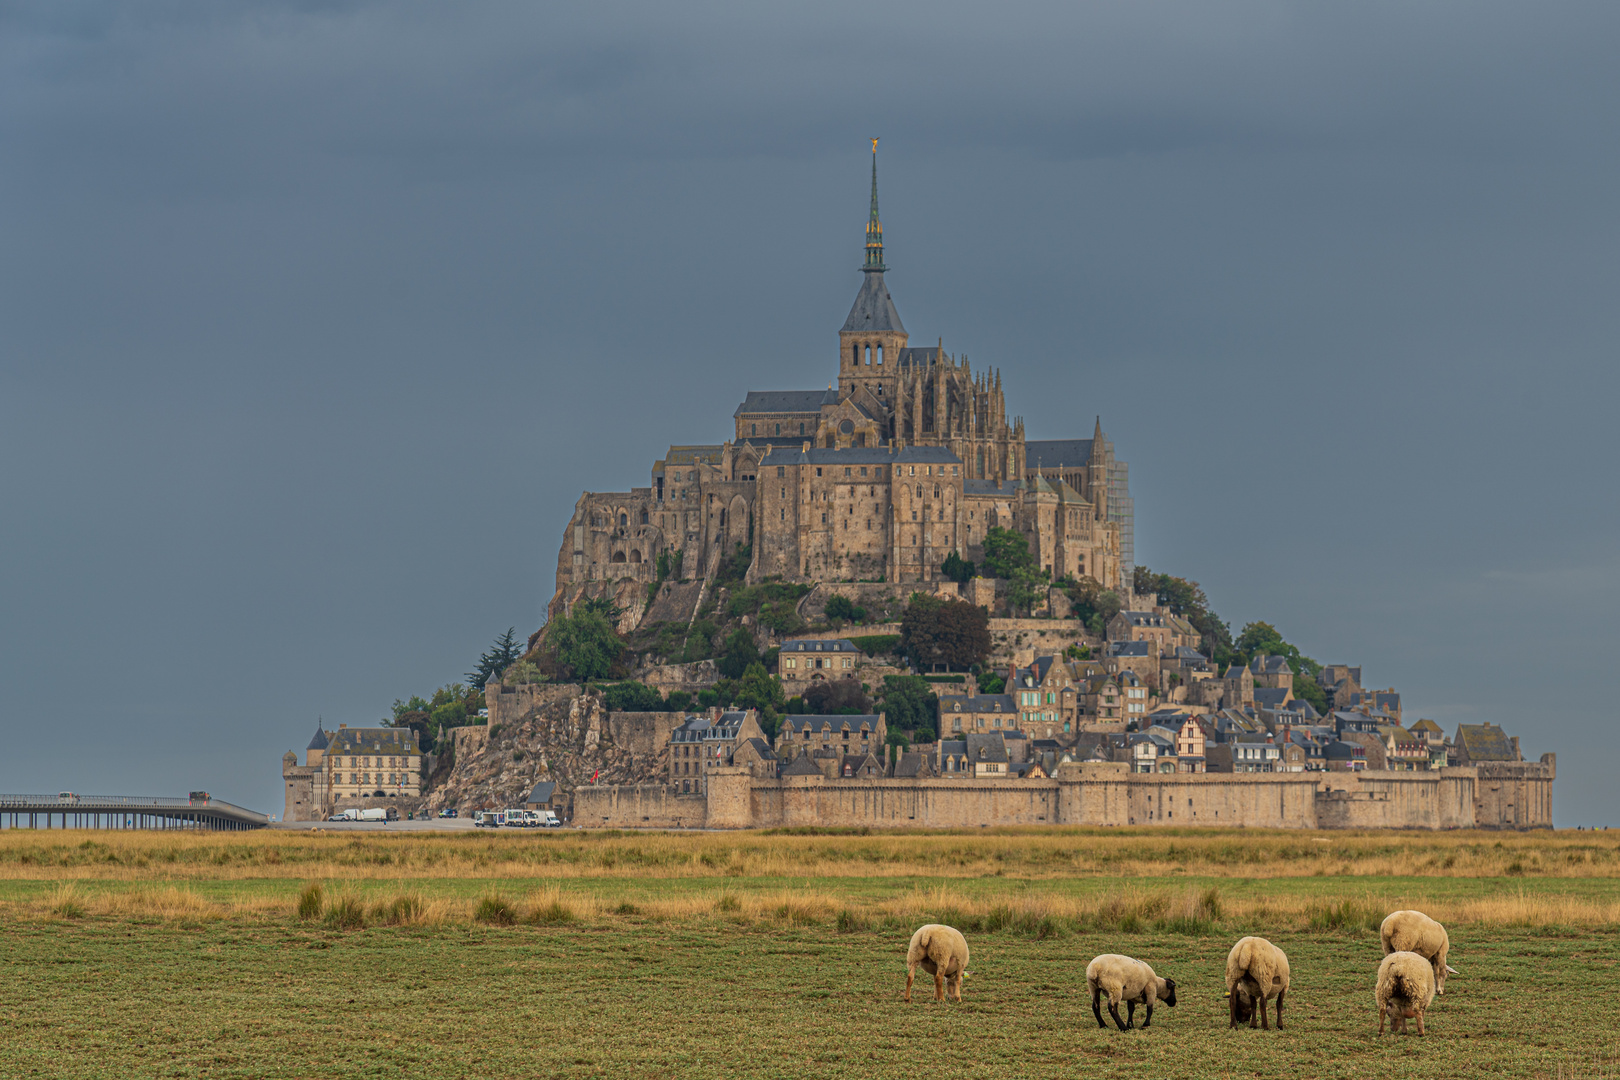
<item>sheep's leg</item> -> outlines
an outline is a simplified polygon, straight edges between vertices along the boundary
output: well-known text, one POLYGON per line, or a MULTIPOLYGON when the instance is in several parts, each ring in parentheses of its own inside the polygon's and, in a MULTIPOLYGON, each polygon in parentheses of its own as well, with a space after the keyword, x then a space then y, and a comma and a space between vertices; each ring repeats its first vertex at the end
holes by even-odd
POLYGON ((1426 1035, 1424 1020, 1424 1014, 1425 1010, 1419 1009, 1417 1013, 1418 1032, 1421 1037, 1426 1035))
MULTIPOLYGON (((1266 1007, 1266 998, 1264 993, 1257 995, 1257 1009, 1260 1022, 1260 1027, 1264 1030, 1269 1030, 1270 1026, 1267 1018, 1266 1007)), ((1251 1027, 1254 1026, 1251 1022, 1251 1027)))
POLYGON ((1109 1010, 1110 1014, 1114 1020, 1118 1030, 1123 1031, 1127 1030, 1126 1024, 1122 1021, 1118 1011, 1117 1003, 1110 998, 1109 1010))
POLYGON ((904 1000, 907 1004, 911 1002, 911 995, 915 972, 915 964, 908 967, 904 1000))
POLYGON ((1279 1031, 1283 1029, 1283 1003, 1286 990, 1279 992, 1276 1001, 1275 1013, 1276 1021, 1276 1027, 1279 1031))
POLYGON ((1100 987, 1093 990, 1093 1011, 1097 1021, 1099 1028, 1106 1029, 1106 1022, 1103 1020, 1100 1007, 1101 991, 1100 987))
POLYGON ((1238 1010, 1238 1003, 1235 986, 1227 995, 1229 1006, 1229 1030, 1237 1027, 1238 1020, 1237 1016, 1238 1010))
POLYGON ((937 970, 934 974, 935 986, 935 1001, 944 1001, 944 988, 943 977, 937 970))
POLYGON ((1153 1010, 1153 1003, 1151 1000, 1145 1003, 1145 1017, 1142 1029, 1146 1029, 1150 1026, 1153 1010))
POLYGON ((1127 1009, 1127 1028, 1134 1028, 1134 1012, 1136 1004, 1135 999, 1126 1001, 1127 1009))

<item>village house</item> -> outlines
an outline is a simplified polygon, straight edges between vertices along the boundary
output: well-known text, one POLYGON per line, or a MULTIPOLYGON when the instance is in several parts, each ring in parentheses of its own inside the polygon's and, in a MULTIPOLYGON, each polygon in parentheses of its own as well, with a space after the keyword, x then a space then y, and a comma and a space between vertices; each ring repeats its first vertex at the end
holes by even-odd
POLYGON ((863 651, 846 639, 818 640, 796 640, 784 641, 778 659, 778 672, 789 697, 800 693, 795 684, 838 678, 854 678, 863 651))
POLYGON ((708 772, 716 767, 732 765, 738 744, 747 740, 764 738, 756 710, 728 711, 714 709, 710 714, 690 717, 670 733, 667 780, 671 790, 686 793, 706 793, 708 772))
POLYGON ((839 757, 851 753, 876 753, 885 745, 887 733, 885 714, 873 714, 824 716, 812 715, 789 715, 783 719, 775 750, 779 759, 789 763, 802 754, 823 751, 839 757))
POLYGON ((1016 726, 1020 717, 1012 694, 939 694, 939 731, 942 737, 947 733, 958 734, 973 731, 999 730, 1016 726))

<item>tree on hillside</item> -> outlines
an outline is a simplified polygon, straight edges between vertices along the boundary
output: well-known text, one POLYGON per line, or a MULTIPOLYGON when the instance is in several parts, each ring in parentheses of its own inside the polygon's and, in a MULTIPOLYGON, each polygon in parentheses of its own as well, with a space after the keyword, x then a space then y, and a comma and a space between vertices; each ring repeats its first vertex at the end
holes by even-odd
POLYGON ((597 610, 586 609, 584 605, 577 605, 574 613, 554 619, 548 630, 547 643, 554 651, 559 665, 575 680, 586 681, 607 677, 623 649, 623 643, 615 631, 613 623, 597 610))
POLYGON ((879 703, 890 731, 932 728, 938 713, 938 699, 927 680, 919 676, 886 676, 879 694, 879 703))
POLYGON ((1144 566, 1137 566, 1133 584, 1135 592, 1157 594, 1175 615, 1184 617, 1202 637, 1201 650, 1218 663, 1229 663, 1234 646, 1229 627, 1213 610, 1203 589, 1197 582, 1163 573, 1157 573, 1144 566))
POLYGON ((900 649, 919 669, 941 664, 951 669, 964 670, 983 663, 991 648, 987 611, 973 604, 913 593, 901 619, 900 649))
POLYGON ((1072 615, 1085 623, 1090 634, 1095 637, 1104 637, 1107 622, 1122 609, 1122 601, 1119 595, 1113 590, 1103 588, 1100 583, 1091 577, 1075 578, 1070 576, 1064 578, 1062 585, 1071 601, 1072 615))
POLYGON ((954 549, 945 559, 941 568, 942 573, 947 579, 952 580, 960 584, 964 584, 971 580, 975 575, 976 568, 974 563, 963 559, 954 549))
POLYGON ((1268 623, 1257 621, 1245 625, 1236 643, 1234 662, 1246 664, 1258 655, 1279 656, 1284 658, 1295 676, 1293 683, 1293 696, 1309 702, 1317 711, 1325 714, 1327 710, 1326 695, 1314 677, 1321 669, 1321 664, 1300 652, 1297 647, 1285 641, 1275 627, 1268 623))
POLYGON ((1018 569, 1035 567, 1035 562, 1029 550, 1027 538, 1015 531, 996 526, 987 530, 983 544, 983 570, 989 576, 1010 580, 1018 569))
POLYGON ((739 678, 725 685, 729 693, 725 695, 731 704, 741 708, 759 710, 761 726, 769 738, 774 739, 785 704, 781 683, 769 674, 762 663, 756 661, 748 666, 739 678))
POLYGON ((726 637, 722 654, 717 661, 717 668, 722 678, 733 679, 741 678, 750 666, 760 661, 760 656, 753 636, 747 629, 739 627, 726 637))
POLYGON ((1046 571, 1029 566, 1015 568, 1009 580, 1008 595, 1009 601, 1014 608, 1028 614, 1046 595, 1049 584, 1046 571))
POLYGON ((863 622, 867 617, 867 612, 865 608, 857 605, 847 597, 840 594, 836 594, 829 598, 825 605, 824 612, 828 620, 836 625, 845 622, 863 622))
POLYGON ((639 682, 627 681, 607 686, 603 689, 603 701, 606 708, 614 712, 645 712, 662 711, 666 707, 662 695, 655 689, 639 682))
POLYGON ((466 674, 471 686, 480 691, 484 689, 490 679, 497 679, 508 667, 522 656, 524 650, 515 635, 515 627, 510 627, 505 633, 497 637, 492 647, 480 656, 475 670, 466 674))
POLYGON ((803 703, 809 713, 820 715, 839 715, 866 714, 872 712, 872 701, 855 679, 839 679, 813 683, 803 694, 803 703))

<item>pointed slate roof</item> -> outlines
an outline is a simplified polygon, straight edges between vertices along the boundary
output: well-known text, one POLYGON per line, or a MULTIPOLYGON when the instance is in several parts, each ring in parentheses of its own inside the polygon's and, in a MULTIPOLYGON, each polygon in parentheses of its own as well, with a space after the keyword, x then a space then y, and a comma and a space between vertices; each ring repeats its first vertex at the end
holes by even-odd
POLYGON ((841 332, 858 332, 865 331, 906 333, 885 283, 883 273, 879 271, 869 271, 864 274, 863 283, 841 332))
POLYGON ((316 732, 314 736, 308 745, 307 749, 324 751, 328 748, 329 742, 327 735, 323 728, 318 725, 316 732))

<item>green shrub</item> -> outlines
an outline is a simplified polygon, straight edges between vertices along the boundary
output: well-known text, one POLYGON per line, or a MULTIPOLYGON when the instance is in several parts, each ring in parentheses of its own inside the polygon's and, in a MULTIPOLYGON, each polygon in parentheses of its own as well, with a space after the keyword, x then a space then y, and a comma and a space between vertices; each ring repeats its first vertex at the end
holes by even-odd
POLYGON ((883 634, 858 636, 849 638, 852 643, 870 657, 893 652, 900 639, 898 634, 883 634))

